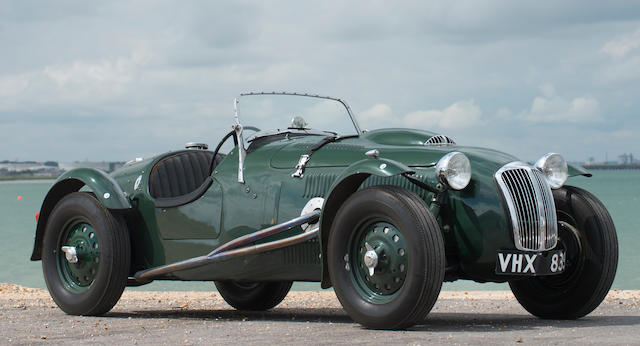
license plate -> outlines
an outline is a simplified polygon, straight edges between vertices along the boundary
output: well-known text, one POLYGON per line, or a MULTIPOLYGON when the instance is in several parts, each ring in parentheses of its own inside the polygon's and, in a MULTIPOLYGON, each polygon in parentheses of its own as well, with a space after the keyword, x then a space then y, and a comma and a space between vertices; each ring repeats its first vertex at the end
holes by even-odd
POLYGON ((564 250, 557 250, 538 253, 532 253, 516 251, 498 251, 496 259, 496 273, 504 275, 523 275, 534 276, 558 274, 564 272, 566 263, 566 255, 564 250))

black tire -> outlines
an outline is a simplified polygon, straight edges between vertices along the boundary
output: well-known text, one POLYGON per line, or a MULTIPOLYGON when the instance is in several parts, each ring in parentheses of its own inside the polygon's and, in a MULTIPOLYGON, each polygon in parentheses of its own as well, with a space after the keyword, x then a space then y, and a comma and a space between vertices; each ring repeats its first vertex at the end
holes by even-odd
POLYGON ((615 227, 609 213, 601 202, 589 192, 576 187, 568 186, 553 191, 558 217, 558 248, 567 250, 566 271, 559 275, 528 278, 510 281, 509 284, 513 293, 521 305, 532 314, 541 318, 552 319, 575 319, 585 316, 599 306, 610 289, 616 273, 618 258, 618 245, 615 227))
POLYGON ((100 315, 106 313, 117 303, 126 285, 130 264, 130 239, 125 222, 120 218, 114 216, 90 193, 76 192, 63 197, 54 208, 48 220, 43 241, 42 265, 46 284, 52 298, 64 312, 74 315, 100 315), (85 255, 79 254, 77 264, 69 263, 61 249, 64 245, 73 245, 80 251, 86 251, 85 255), (74 277, 81 272, 87 273, 85 277, 74 277))
POLYGON ((216 288, 226 302, 231 306, 238 310, 264 311, 272 308, 278 305, 287 295, 292 285, 292 281, 272 282, 264 282, 250 283, 231 281, 215 281, 216 288))
POLYGON ((366 327, 377 329, 403 329, 423 321, 437 300, 444 279, 445 253, 443 240, 438 223, 424 202, 417 195, 403 188, 392 186, 375 186, 358 191, 348 198, 340 208, 333 223, 328 241, 328 268, 335 292, 342 305, 352 319, 366 327), (369 267, 361 253, 373 249, 377 254, 378 263, 369 267), (404 260, 408 264, 406 268, 394 265, 404 260), (403 243, 406 249, 398 248, 394 243, 403 243), (370 275, 370 268, 374 269, 374 274, 370 275), (386 241, 390 234, 392 241, 386 241), (364 240, 365 249, 361 248, 364 240), (405 252, 408 258, 404 259, 405 252))

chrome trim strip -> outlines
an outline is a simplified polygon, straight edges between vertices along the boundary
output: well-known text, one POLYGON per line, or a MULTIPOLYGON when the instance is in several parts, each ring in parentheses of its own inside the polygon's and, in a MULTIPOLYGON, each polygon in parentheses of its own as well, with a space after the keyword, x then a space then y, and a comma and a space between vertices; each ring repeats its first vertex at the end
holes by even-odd
POLYGON ((234 98, 234 123, 231 128, 235 131, 235 133, 238 145, 238 158, 239 162, 238 167, 238 176, 237 178, 239 183, 244 183, 244 174, 243 176, 244 168, 244 162, 246 155, 246 150, 244 145, 243 134, 243 126, 239 123, 238 112, 238 106, 239 102, 238 98, 234 98))
MULTIPOLYGON (((314 94, 303 93, 280 91, 282 92, 277 92, 256 92, 240 93, 239 97, 247 96, 266 95, 274 95, 293 96, 310 97, 315 98, 326 99, 336 101, 340 103, 345 107, 358 134, 363 133, 349 105, 344 100, 337 98, 329 96, 325 96, 314 94)), ((236 119, 237 117, 237 111, 236 113, 236 119)))

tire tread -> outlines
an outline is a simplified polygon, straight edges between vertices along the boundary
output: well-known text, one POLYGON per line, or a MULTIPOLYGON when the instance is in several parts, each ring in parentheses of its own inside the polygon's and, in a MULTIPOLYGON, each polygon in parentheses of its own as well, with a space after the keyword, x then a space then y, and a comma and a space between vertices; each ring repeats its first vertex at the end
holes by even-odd
MULTIPOLYGON (((424 261, 420 267, 421 272, 413 272, 416 274, 420 273, 422 280, 416 287, 412 285, 416 301, 400 316, 396 312, 394 317, 369 316, 358 308, 356 303, 350 304, 348 296, 354 296, 346 291, 342 294, 337 284, 344 279, 338 281, 330 264, 329 271, 338 297, 342 304, 353 319, 369 328, 380 329, 404 329, 421 322, 432 308, 438 297, 444 279, 445 253, 443 240, 439 225, 424 201, 414 193, 402 187, 387 185, 369 187, 356 192, 346 200, 341 208, 352 203, 361 203, 366 197, 383 199, 385 202, 400 205, 402 210, 410 212, 407 221, 416 232, 414 241, 425 247, 428 257, 424 257, 419 261, 424 261), (375 193, 383 194, 376 197, 375 193)), ((335 229, 329 234, 328 255, 332 258, 337 255, 331 253, 339 250, 342 240, 336 240, 342 237, 335 229)), ((334 226, 343 220, 348 223, 353 221, 347 221, 351 216, 346 212, 339 211, 334 222, 334 226)))
MULTIPOLYGON (((559 200, 562 206, 565 202, 570 211, 564 211, 575 217, 572 213, 579 209, 591 214, 581 216, 587 220, 582 226, 587 228, 593 232, 598 231, 597 238, 601 247, 602 270, 595 279, 583 277, 588 273, 583 272, 573 288, 563 294, 562 298, 553 298, 562 300, 562 307, 551 306, 549 301, 545 302, 540 302, 535 295, 544 295, 537 286, 535 278, 508 282, 518 301, 527 311, 541 318, 556 319, 575 319, 585 316, 597 308, 609 292, 616 274, 618 258, 618 244, 615 226, 611 217, 603 204, 591 193, 581 188, 570 186, 566 186, 561 189, 554 191, 554 197, 557 205, 559 200), (579 288, 591 290, 590 296, 583 300, 576 293, 579 288)), ((586 238, 587 229, 580 230, 586 238)), ((582 222, 583 218, 575 221, 582 222)), ((550 290, 543 286, 545 290, 550 290)))
POLYGON ((287 295, 292 285, 292 281, 270 282, 265 282, 261 283, 255 288, 253 292, 239 292, 241 289, 232 282, 224 281, 215 281, 216 288, 224 300, 231 306, 238 310, 262 311, 271 309, 278 305, 287 295))
POLYGON ((52 297, 59 307, 68 314, 92 316, 101 315, 111 310, 119 300, 125 288, 130 268, 131 254, 131 247, 128 229, 126 223, 122 217, 114 214, 100 203, 92 192, 73 192, 63 197, 55 206, 48 221, 45 236, 44 247, 48 247, 58 234, 49 233, 60 230, 51 229, 52 225, 61 221, 56 219, 75 212, 80 215, 84 213, 94 215, 103 220, 104 224, 92 226, 104 229, 104 234, 99 235, 102 249, 106 243, 111 245, 111 253, 102 252, 99 273, 104 273, 104 269, 109 271, 105 273, 106 281, 96 287, 93 283, 88 292, 80 293, 80 295, 85 295, 84 301, 79 303, 76 298, 71 300, 56 290, 65 290, 56 273, 57 269, 50 266, 57 266, 55 258, 48 254, 43 255, 43 268, 48 288, 52 297), (57 216, 60 212, 64 216, 57 216))

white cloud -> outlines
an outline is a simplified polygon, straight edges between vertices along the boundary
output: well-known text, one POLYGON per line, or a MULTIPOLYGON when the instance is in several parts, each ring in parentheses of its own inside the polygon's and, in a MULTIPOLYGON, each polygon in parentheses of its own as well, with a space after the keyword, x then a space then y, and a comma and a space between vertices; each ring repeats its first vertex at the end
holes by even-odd
POLYGON ((46 66, 42 72, 41 77, 46 82, 52 82, 58 96, 67 99, 75 100, 87 96, 97 96, 103 98, 110 98, 124 92, 127 85, 132 82, 135 68, 133 63, 130 59, 122 58, 118 58, 113 60, 103 60, 94 62, 76 61, 70 64, 64 65, 60 65, 46 66))
POLYGON ((555 94, 555 89, 554 85, 549 83, 542 84, 539 88, 543 96, 550 98, 555 94))
POLYGON ((613 131, 611 134, 613 137, 621 139, 622 138, 632 138, 636 137, 634 131, 626 130, 616 130, 618 131, 613 131))
POLYGON ((605 43, 601 50, 603 52, 606 54, 616 58, 620 58, 625 56, 632 50, 640 46, 640 28, 633 33, 623 36, 605 43))
POLYGON ((513 113, 510 108, 505 107, 500 107, 496 113, 496 115, 499 119, 510 118, 513 114, 513 113))
POLYGON ((562 97, 555 95, 553 86, 549 84, 541 85, 541 90, 544 95, 535 97, 529 110, 526 110, 518 114, 518 118, 531 122, 538 123, 564 123, 595 122, 601 120, 601 118, 598 100, 592 97, 579 97, 568 100, 562 97))
MULTIPOLYGON (((213 143, 229 129, 233 97, 242 91, 289 90, 333 95, 347 99, 360 114, 362 128, 401 126, 422 127, 456 136, 459 142, 482 144, 490 137, 501 139, 511 136, 514 142, 527 135, 527 123, 591 119, 593 114, 606 114, 607 123, 592 122, 580 127, 598 133, 614 129, 628 129, 638 133, 640 119, 637 115, 640 86, 639 6, 624 2, 585 6, 579 1, 549 5, 495 2, 413 2, 372 2, 366 6, 349 2, 310 3, 214 2, 132 2, 113 1, 97 6, 78 1, 65 5, 13 1, 0 24, 0 41, 5 42, 0 71, 0 130, 5 143, 28 137, 20 149, 29 159, 85 159, 75 145, 52 147, 47 145, 91 127, 117 129, 125 123, 141 132, 119 138, 123 149, 97 143, 91 149, 95 156, 128 159, 142 137, 152 150, 170 150, 174 144, 202 137, 213 143), (31 129, 62 123, 53 131, 31 129), (550 83, 534 91, 530 89, 546 82, 550 83), (9 132, 9 123, 18 124, 9 132)), ((562 127, 551 138, 572 149, 571 155, 582 158, 584 151, 618 151, 619 143, 607 142, 596 145, 574 145, 582 134, 572 131, 576 123, 567 122, 543 128, 562 127)), ((0 146, 0 159, 13 156, 14 146, 0 146)), ((640 151, 640 141, 625 137, 629 150, 640 151)), ((533 149, 523 145, 519 152, 533 149)))
POLYGON ((460 128, 472 126, 478 123, 482 114, 481 109, 475 104, 474 100, 463 100, 456 102, 442 110, 420 110, 412 112, 404 116, 403 121, 405 125, 414 128, 422 128, 427 129, 438 128, 445 129, 460 128))
POLYGON ((393 117, 393 113, 391 107, 386 104, 376 104, 369 108, 357 114, 358 121, 360 122, 365 129, 371 129, 378 128, 386 126, 393 126, 394 121, 393 117))
POLYGON ((147 55, 135 53, 128 57, 118 57, 111 59, 101 59, 93 61, 78 60, 67 63, 46 65, 40 70, 17 74, 0 75, 0 109, 24 109, 26 105, 33 106, 46 106, 65 105, 74 107, 80 105, 93 105, 125 95, 135 89, 132 85, 137 81, 140 68, 149 60, 147 55))
POLYGON ((604 83, 611 84, 626 84, 624 88, 628 88, 630 83, 640 80, 640 56, 631 56, 624 59, 621 59, 601 69, 598 74, 599 79, 604 83))
MULTIPOLYGON (((29 85, 31 77, 31 74, 18 74, 14 75, 11 75, 0 77, 0 100, 7 100, 11 98, 14 98, 19 95, 22 94, 29 85)), ((0 107, 2 104, 0 102, 0 107)))

